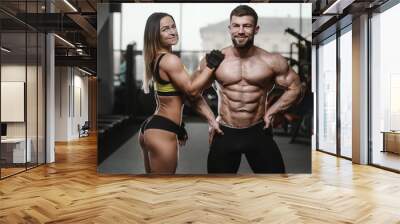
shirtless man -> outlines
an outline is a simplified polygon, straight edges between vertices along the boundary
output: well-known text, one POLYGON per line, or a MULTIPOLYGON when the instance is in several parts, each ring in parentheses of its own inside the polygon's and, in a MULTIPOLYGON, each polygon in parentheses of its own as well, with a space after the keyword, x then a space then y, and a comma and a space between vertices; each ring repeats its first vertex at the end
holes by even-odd
MULTIPOLYGON (((285 110, 298 100, 301 92, 301 83, 298 75, 289 67, 286 59, 278 54, 270 53, 254 45, 254 36, 258 33, 259 29, 257 22, 258 17, 256 13, 250 6, 240 5, 231 12, 229 30, 233 45, 222 50, 225 55, 225 59, 219 66, 215 72, 214 80, 210 80, 210 84, 216 80, 218 97, 218 121, 223 134, 215 134, 214 130, 210 129, 210 148, 207 167, 209 173, 237 173, 241 160, 241 155, 244 154, 254 173, 285 173, 285 166, 280 151, 273 138, 271 125, 274 114, 285 110), (272 89, 275 83, 286 89, 285 93, 272 105, 268 105, 267 98, 268 91, 272 89)), ((202 61, 198 72, 205 68, 205 60, 202 61)))

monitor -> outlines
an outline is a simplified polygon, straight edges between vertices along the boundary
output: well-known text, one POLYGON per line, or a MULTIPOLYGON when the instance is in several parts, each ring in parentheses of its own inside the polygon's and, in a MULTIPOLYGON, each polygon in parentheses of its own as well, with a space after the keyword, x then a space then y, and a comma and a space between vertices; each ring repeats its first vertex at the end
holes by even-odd
POLYGON ((1 123, 1 136, 7 136, 7 124, 5 123, 1 123))

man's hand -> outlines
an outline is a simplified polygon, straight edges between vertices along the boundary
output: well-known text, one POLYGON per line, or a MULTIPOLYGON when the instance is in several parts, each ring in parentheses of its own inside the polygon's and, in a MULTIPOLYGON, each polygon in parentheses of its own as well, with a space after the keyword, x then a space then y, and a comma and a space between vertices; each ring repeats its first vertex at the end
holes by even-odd
POLYGON ((269 114, 265 114, 263 118, 265 123, 264 129, 266 129, 270 127, 272 127, 273 123, 273 116, 269 114))
POLYGON ((212 50, 210 53, 206 54, 206 58, 207 66, 208 67, 211 69, 216 69, 224 59, 225 56, 221 51, 217 50, 212 50))
POLYGON ((216 120, 212 120, 214 121, 209 122, 209 144, 211 144, 215 134, 219 134, 223 135, 224 134, 222 130, 220 129, 219 124, 216 120))

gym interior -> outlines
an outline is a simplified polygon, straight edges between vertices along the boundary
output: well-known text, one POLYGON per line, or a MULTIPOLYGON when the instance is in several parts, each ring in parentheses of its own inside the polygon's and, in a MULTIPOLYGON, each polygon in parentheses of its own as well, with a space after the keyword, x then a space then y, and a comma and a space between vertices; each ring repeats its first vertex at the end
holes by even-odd
MULTIPOLYGON (((142 89, 144 72, 143 41, 144 26, 149 15, 158 10, 174 15, 179 35, 179 43, 171 50, 180 57, 190 75, 195 72, 201 59, 209 51, 226 47, 231 45, 228 29, 230 11, 239 5, 234 3, 184 4, 149 4, 141 3, 106 4, 98 4, 99 12, 112 12, 106 14, 98 13, 98 20, 109 22, 98 26, 99 34, 99 44, 105 47, 98 50, 99 73, 97 77, 102 80, 99 87, 98 114, 98 169, 99 173, 140 174, 145 173, 143 157, 138 139, 139 126, 157 110, 153 91, 146 95, 142 89), (196 13, 200 7, 204 10, 213 8, 208 18, 196 13), (115 73, 114 77, 109 76, 110 72, 115 73), (115 93, 109 98, 111 92, 115 93), (112 41, 109 34, 112 33, 112 41)), ((255 45, 265 49, 270 49, 286 58, 298 75, 305 88, 305 95, 301 102, 275 117, 274 138, 282 154, 287 173, 311 173, 311 146, 313 99, 311 88, 311 4, 273 4, 269 5, 249 3, 249 6, 255 9, 259 15, 258 22, 260 29, 254 39, 255 45)), ((208 136, 208 126, 205 120, 198 115, 186 100, 183 115, 189 137, 188 142, 180 149, 176 174, 207 174, 208 136)), ((202 95, 216 116, 218 108, 218 97, 214 86, 204 90, 202 95)), ((268 93, 268 101, 275 102, 284 92, 282 87, 274 86, 268 93)), ((243 155, 238 173, 253 173, 243 155)))
MULTIPOLYGON (((121 220, 142 223, 156 222, 177 223, 192 221, 209 222, 217 220, 234 223, 286 221, 397 223, 400 219, 398 212, 400 204, 393 199, 399 196, 400 150, 400 102, 396 97, 400 92, 400 69, 396 63, 400 34, 395 27, 400 18, 400 3, 395 0, 321 0, 289 1, 297 6, 292 27, 285 27, 279 31, 285 43, 265 46, 269 51, 280 53, 287 58, 290 66, 303 77, 310 90, 304 108, 291 115, 281 116, 281 122, 274 130, 276 141, 283 146, 285 162, 292 164, 289 174, 279 176, 253 175, 245 160, 241 164, 239 175, 210 177, 204 175, 207 149, 207 124, 187 106, 183 115, 188 122, 188 131, 192 138, 181 154, 177 177, 135 175, 144 173, 139 148, 135 148, 140 124, 154 111, 155 105, 152 94, 144 95, 140 89, 143 70, 142 45, 128 39, 127 33, 134 23, 123 16, 138 4, 151 4, 164 1, 40 0, 1 0, 0 5, 0 69, 1 92, 0 199, 0 220, 9 223, 30 220, 38 223, 64 221, 78 222, 88 220, 103 223, 116 222, 115 214, 119 214, 121 220), (239 198, 259 208, 252 219, 236 209, 239 198), (181 200, 174 192, 186 190, 200 193, 181 200), (186 201, 193 202, 190 208, 203 215, 194 215, 184 208, 186 201), (259 206, 255 200, 259 197, 270 197, 264 206, 259 206), (153 214, 146 212, 159 205, 164 208, 153 214), (124 210, 136 210, 137 216, 124 210), (107 212, 103 209, 110 205, 114 206, 107 212), (166 200, 157 199, 168 194, 166 200), (302 18, 308 7, 310 12, 302 18), (225 200, 230 195, 236 196, 225 200)), ((175 50, 192 72, 206 50, 221 46, 211 34, 221 32, 222 23, 209 24, 198 30, 204 39, 203 44, 214 40, 217 44, 191 50, 184 42, 175 50)), ((203 93, 212 109, 216 110, 216 95, 212 88, 203 93)), ((185 17, 185 3, 163 4, 185 17)), ((268 4, 258 1, 243 1, 243 4, 268 4)), ((268 40, 268 30, 264 36, 255 36, 263 41, 268 40)), ((271 0, 267 3, 284 3, 288 1, 271 0)))

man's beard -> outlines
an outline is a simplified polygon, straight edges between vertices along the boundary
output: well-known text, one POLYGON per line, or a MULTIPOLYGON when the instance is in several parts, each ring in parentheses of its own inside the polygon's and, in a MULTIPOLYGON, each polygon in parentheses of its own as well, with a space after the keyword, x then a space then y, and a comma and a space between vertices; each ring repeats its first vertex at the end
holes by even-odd
POLYGON ((241 44, 237 43, 234 37, 231 39, 233 44, 235 48, 247 49, 253 46, 254 44, 254 36, 250 37, 249 37, 247 41, 244 45, 239 45, 241 44))

